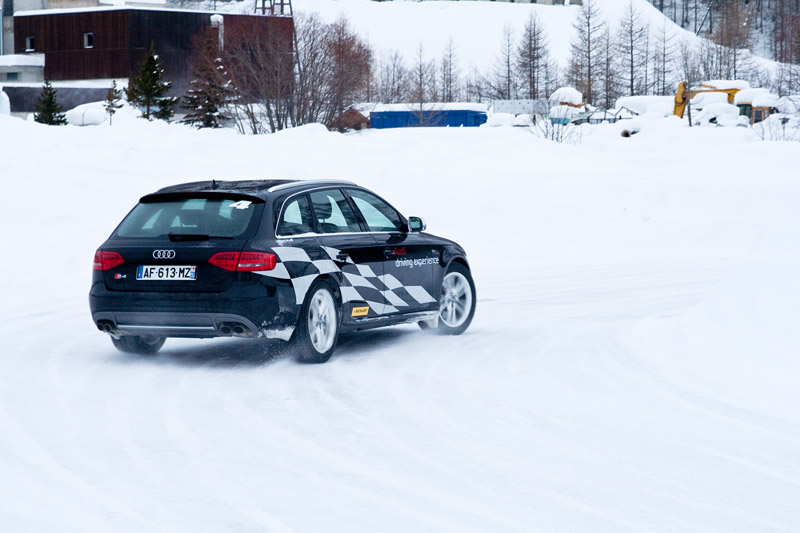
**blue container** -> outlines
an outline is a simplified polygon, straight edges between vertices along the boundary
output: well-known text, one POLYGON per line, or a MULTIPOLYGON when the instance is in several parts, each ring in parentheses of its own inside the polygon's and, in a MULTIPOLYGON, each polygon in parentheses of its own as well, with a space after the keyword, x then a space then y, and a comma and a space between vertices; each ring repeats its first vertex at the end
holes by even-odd
POLYGON ((456 110, 392 111, 374 111, 370 113, 370 123, 372 128, 378 129, 425 126, 430 127, 475 127, 479 126, 487 121, 487 113, 473 110, 456 110))

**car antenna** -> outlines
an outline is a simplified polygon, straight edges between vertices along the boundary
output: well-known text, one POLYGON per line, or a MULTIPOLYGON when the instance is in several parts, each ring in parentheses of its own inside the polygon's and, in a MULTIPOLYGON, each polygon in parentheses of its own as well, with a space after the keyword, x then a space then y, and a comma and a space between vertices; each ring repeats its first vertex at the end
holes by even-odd
POLYGON ((215 179, 212 179, 212 190, 216 190, 217 188, 217 184, 215 179))

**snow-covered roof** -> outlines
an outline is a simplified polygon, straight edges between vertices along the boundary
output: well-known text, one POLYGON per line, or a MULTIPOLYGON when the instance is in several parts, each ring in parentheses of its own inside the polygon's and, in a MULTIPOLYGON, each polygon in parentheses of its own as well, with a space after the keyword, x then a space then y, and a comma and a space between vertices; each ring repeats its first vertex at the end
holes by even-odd
POLYGON ((0 67, 44 67, 44 54, 12 54, 10 55, 4 55, 0 56, 0 67))
POLYGON ((767 94, 769 90, 762 88, 752 88, 750 89, 746 89, 739 92, 735 95, 735 99, 734 103, 737 105, 742 104, 747 104, 751 103, 757 97, 763 94, 767 94))
POLYGON ((421 105, 417 103, 383 104, 376 105, 372 110, 374 112, 409 112, 420 111, 420 106, 423 111, 473 111, 486 113, 488 110, 486 104, 468 103, 461 103, 456 102, 452 103, 425 103, 421 105))
POLYGON ((709 80, 702 82, 702 85, 709 85, 721 90, 728 89, 737 89, 742 90, 749 89, 750 85, 747 81, 741 80, 709 80))
MULTIPOLYGON (((56 81, 51 81, 51 85, 55 88, 65 87, 76 88, 111 88, 112 82, 116 82, 118 88, 123 88, 128 86, 128 78, 117 78, 115 79, 72 80, 56 81)), ((13 82, 3 81, 2 85, 10 87, 28 87, 41 89, 43 82, 27 82, 11 81, 13 82)))
POLYGON ((753 99, 752 104, 753 107, 777 107, 779 100, 779 96, 771 93, 765 93, 767 94, 762 94, 753 99))
POLYGON ((147 7, 123 5, 84 7, 62 8, 39 10, 19 11, 14 13, 15 17, 49 15, 75 13, 109 11, 122 10, 155 11, 164 11, 188 13, 200 13, 214 15, 214 11, 197 10, 166 8, 167 7, 157 7, 164 4, 156 4, 156 7, 147 7))
POLYGON ((577 89, 570 87, 562 87, 553 92, 550 98, 550 102, 564 103, 579 106, 583 104, 583 96, 577 89))

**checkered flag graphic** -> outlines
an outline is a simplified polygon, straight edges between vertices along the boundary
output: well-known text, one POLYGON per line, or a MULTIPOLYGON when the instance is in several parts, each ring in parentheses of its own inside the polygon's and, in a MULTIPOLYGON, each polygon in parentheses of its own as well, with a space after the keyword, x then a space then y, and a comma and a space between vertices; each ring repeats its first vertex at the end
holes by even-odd
POLYGON ((349 258, 342 260, 337 257, 342 253, 339 249, 328 247, 321 247, 320 259, 312 259, 304 247, 274 247, 273 250, 280 260, 272 271, 256 272, 262 275, 290 281, 294 289, 297 305, 302 305, 309 287, 319 275, 330 273, 340 273, 342 281, 341 291, 343 303, 354 301, 365 301, 372 311, 382 315, 396 313, 413 302, 424 304, 436 301, 421 285, 404 286, 397 278, 390 274, 376 274, 369 265, 357 265, 349 258))

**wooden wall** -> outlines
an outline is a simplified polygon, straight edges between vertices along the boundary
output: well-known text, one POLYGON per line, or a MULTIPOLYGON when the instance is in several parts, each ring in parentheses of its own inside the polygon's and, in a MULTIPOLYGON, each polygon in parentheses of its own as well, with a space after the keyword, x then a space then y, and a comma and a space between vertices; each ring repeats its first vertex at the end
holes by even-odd
MULTIPOLYGON (((137 9, 114 9, 20 16, 15 17, 15 50, 20 53, 25 50, 25 38, 34 35, 36 52, 45 54, 45 78, 54 81, 61 80, 127 78, 136 72, 152 42, 165 72, 165 78, 173 83, 173 94, 182 94, 191 78, 188 62, 191 55, 192 37, 205 28, 210 27, 211 13, 183 11, 164 11, 137 9), (94 46, 90 49, 83 48, 84 32, 93 32, 94 46)), ((287 17, 272 17, 225 14, 224 19, 226 27, 248 22, 258 24, 265 31, 279 33, 291 47, 292 19, 287 17)))

